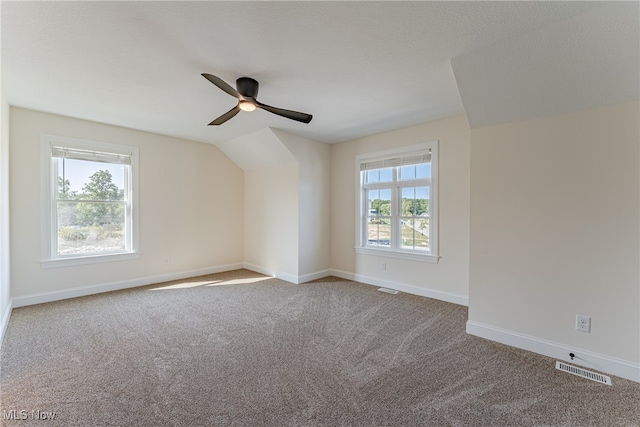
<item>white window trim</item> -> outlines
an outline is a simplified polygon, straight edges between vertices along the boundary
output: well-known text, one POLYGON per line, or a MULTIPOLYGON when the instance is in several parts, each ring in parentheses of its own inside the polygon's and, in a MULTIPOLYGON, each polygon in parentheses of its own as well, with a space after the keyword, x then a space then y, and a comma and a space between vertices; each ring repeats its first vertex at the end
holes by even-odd
POLYGON ((139 151, 137 147, 113 144, 82 139, 42 134, 41 139, 41 255, 40 266, 45 269, 135 259, 139 256, 138 244, 139 240, 138 165, 138 157, 139 151), (57 190, 57 180, 52 178, 52 146, 63 146, 71 148, 84 149, 127 155, 131 155, 131 181, 130 185, 131 225, 131 247, 129 252, 110 253, 58 258, 54 257, 53 246, 52 192, 57 190))
POLYGON ((438 250, 439 243, 438 236, 439 223, 438 218, 438 210, 439 206, 438 193, 438 140, 430 142, 369 153, 357 155, 355 168, 356 206, 356 216, 355 220, 356 228, 355 252, 359 254, 372 255, 431 263, 438 263, 440 258, 438 250), (360 165, 363 163, 393 157, 407 153, 431 149, 431 168, 432 174, 430 192, 430 215, 433 226, 430 231, 432 233, 430 237, 430 253, 424 254, 412 251, 395 248, 378 247, 366 246, 364 242, 364 226, 363 222, 365 205, 363 198, 360 165))

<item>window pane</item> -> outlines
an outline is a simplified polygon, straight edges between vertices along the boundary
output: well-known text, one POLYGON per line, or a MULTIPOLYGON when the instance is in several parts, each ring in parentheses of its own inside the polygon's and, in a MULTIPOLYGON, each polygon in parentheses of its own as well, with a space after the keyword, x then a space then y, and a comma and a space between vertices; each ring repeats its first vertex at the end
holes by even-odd
POLYGON ((128 166, 123 165, 72 159, 57 158, 58 166, 58 199, 108 200, 124 200, 125 171, 128 166))
POLYGON ((401 190, 401 212, 402 216, 426 216, 429 212, 429 186, 422 186, 420 187, 403 187, 401 190))
POLYGON ((415 215, 418 216, 427 216, 430 212, 430 186, 423 186, 421 187, 415 187, 416 206, 415 215))
POLYGON ((391 243, 391 222, 390 218, 376 217, 368 217, 367 226, 367 244, 369 245, 385 247, 390 247, 391 243))
POLYGON ((379 169, 366 170, 365 174, 365 183, 387 182, 391 182, 393 178, 393 168, 383 168, 379 169))
POLYGON ((400 171, 399 178, 400 180, 404 180, 415 179, 416 177, 416 165, 408 165, 400 167, 400 171))
POLYGON ((393 179, 393 168, 382 168, 384 169, 380 169, 380 182, 391 182, 393 179))
POLYGON ((403 216, 411 216, 415 215, 416 210, 415 195, 415 187, 406 187, 402 189, 401 212, 403 216))
POLYGON ((369 170, 365 171, 365 181, 366 183, 370 183, 379 182, 379 171, 380 170, 377 169, 373 170, 369 170))
POLYGON ((424 164, 420 164, 416 165, 416 178, 418 179, 431 178, 431 163, 426 163, 424 164))
POLYGON ((402 249, 407 249, 427 251, 429 250, 429 220, 428 216, 423 218, 402 218, 402 236, 401 241, 402 249))
POLYGON ((374 190, 367 190, 368 198, 368 215, 380 215, 389 216, 391 213, 390 207, 391 205, 391 189, 378 189, 374 190))
POLYGON ((431 177, 431 163, 423 163, 419 164, 407 165, 399 167, 399 180, 404 180, 423 179, 431 177))
POLYGON ((58 228, 57 232, 58 244, 57 255, 97 254, 97 253, 126 251, 125 212, 125 202, 61 202, 57 202, 58 228))

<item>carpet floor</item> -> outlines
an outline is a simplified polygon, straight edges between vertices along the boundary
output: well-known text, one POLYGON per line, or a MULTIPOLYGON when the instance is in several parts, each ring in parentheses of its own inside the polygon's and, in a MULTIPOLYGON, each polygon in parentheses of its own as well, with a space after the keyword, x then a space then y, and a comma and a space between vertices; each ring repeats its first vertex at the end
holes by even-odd
POLYGON ((376 287, 331 277, 297 286, 242 269, 218 274, 14 309, 9 323, 0 354, 0 425, 120 426, 519 426, 640 426, 640 384, 612 376, 613 386, 604 385, 555 370, 555 360, 465 334, 467 307, 402 293, 395 295, 378 292, 376 287))

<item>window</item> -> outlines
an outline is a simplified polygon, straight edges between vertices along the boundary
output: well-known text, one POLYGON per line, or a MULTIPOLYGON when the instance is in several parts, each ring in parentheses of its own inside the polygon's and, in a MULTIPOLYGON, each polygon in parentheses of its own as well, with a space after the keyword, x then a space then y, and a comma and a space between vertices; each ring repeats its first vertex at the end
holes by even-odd
POLYGON ((437 262, 437 141, 402 148, 358 156, 356 165, 359 172, 358 180, 357 237, 356 248, 358 252, 432 262, 437 262))
POLYGON ((137 148, 47 135, 42 135, 43 206, 42 211, 42 267, 65 266, 69 265, 125 259, 135 257, 137 250, 137 148))

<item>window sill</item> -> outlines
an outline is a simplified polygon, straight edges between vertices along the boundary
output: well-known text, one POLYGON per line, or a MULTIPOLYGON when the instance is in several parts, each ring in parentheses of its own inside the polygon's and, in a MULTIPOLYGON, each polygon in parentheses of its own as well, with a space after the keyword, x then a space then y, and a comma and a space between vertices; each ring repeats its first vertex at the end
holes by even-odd
POLYGON ((403 259, 406 260, 423 262, 437 264, 440 257, 436 255, 422 254, 411 253, 407 252, 390 249, 384 249, 359 247, 355 247, 356 253, 360 254, 369 255, 381 256, 391 258, 403 259))
POLYGON ((123 261, 126 260, 136 259, 140 256, 136 251, 131 253, 127 253, 105 254, 88 256, 78 257, 60 258, 40 261, 41 267, 44 269, 66 267, 99 263, 123 261))

